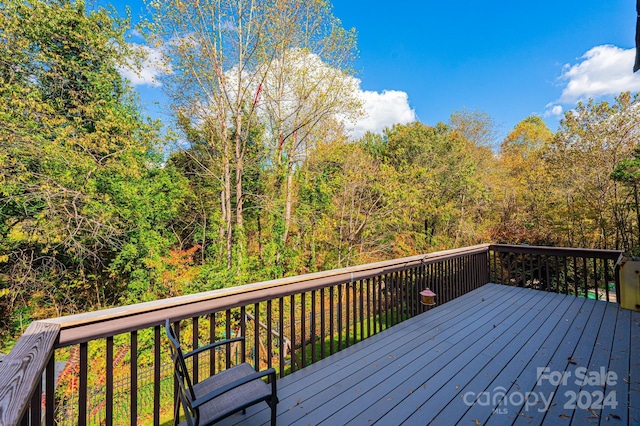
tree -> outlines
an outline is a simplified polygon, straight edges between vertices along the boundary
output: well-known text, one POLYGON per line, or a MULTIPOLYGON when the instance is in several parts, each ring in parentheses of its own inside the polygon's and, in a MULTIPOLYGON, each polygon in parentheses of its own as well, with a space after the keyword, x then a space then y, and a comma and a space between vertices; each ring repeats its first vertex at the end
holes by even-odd
POLYGON ((640 197, 638 191, 638 186, 640 183, 640 146, 636 146, 633 151, 631 158, 623 158, 615 167, 610 177, 615 181, 619 182, 628 188, 628 198, 622 201, 623 207, 627 206, 628 210, 635 212, 635 228, 631 220, 633 216, 619 224, 624 228, 622 233, 623 243, 626 251, 637 254, 640 250, 640 197))
POLYGON ((445 125, 441 123, 434 127, 427 126, 418 122, 402 125, 396 125, 384 132, 384 145, 367 144, 379 152, 383 163, 391 165, 398 173, 399 187, 394 192, 392 204, 396 206, 395 222, 397 227, 394 231, 398 237, 411 242, 407 243, 398 240, 398 255, 435 248, 458 246, 478 239, 478 235, 471 225, 477 222, 478 214, 482 213, 485 205, 478 175, 476 171, 476 163, 472 155, 472 144, 445 125))
POLYGON ((505 174, 502 179, 497 179, 501 184, 498 192, 502 204, 500 221, 494 226, 493 235, 499 242, 551 245, 553 241, 551 214, 549 208, 553 203, 550 189, 552 181, 549 173, 545 156, 554 135, 539 116, 530 116, 519 122, 501 144, 500 153, 501 172, 505 174))
POLYGON ((2 318, 4 327, 10 328, 12 320, 58 315, 112 304, 121 297, 126 273, 109 268, 124 248, 136 260, 128 273, 150 270, 140 258, 162 254, 172 238, 160 230, 174 212, 161 198, 180 187, 180 180, 166 179, 155 149, 160 140, 157 123, 145 121, 139 114, 135 100, 117 70, 131 59, 123 36, 129 22, 115 18, 103 8, 87 12, 84 2, 60 2, 37 0, 27 2, 10 0, 0 10, 0 141, 0 268, 0 302, 14 315, 2 318), (142 238, 142 228, 147 230, 147 238, 142 238))
POLYGON ((498 138, 498 128, 493 118, 485 111, 477 110, 470 111, 466 109, 452 112, 449 119, 449 126, 453 132, 457 132, 468 141, 479 147, 483 147, 490 150, 494 149, 498 138))
POLYGON ((618 165, 624 158, 630 158, 640 136, 640 115, 638 111, 640 96, 623 93, 616 97, 614 103, 589 101, 585 104, 580 102, 575 110, 566 113, 549 153, 549 162, 558 193, 562 200, 557 217, 563 219, 555 228, 563 234, 563 243, 574 246, 620 249, 629 249, 629 210, 625 205, 626 192, 621 190, 621 182, 610 178, 618 165))
MULTIPOLYGON (((195 2, 153 2, 154 21, 148 25, 154 44, 162 45, 175 70, 166 80, 170 95, 184 127, 204 132, 210 154, 220 165, 216 168, 206 168, 207 172, 214 172, 220 188, 221 232, 226 241, 227 268, 232 268, 235 245, 244 240, 245 164, 249 150, 258 146, 252 139, 252 130, 262 126, 272 154, 269 165, 277 169, 284 163, 284 226, 281 238, 286 241, 292 215, 293 197, 293 173, 302 146, 310 146, 319 126, 336 120, 338 113, 348 117, 353 100, 347 77, 349 64, 355 48, 355 33, 343 30, 340 23, 331 13, 330 4, 325 0, 302 1, 298 0, 260 1, 236 0, 222 1, 210 0, 195 2)), ((236 252, 238 267, 242 265, 241 253, 245 251, 242 244, 236 252)))
POLYGON ((361 143, 347 143, 344 139, 316 147, 298 172, 300 189, 299 216, 296 222, 295 235, 303 247, 308 248, 301 253, 304 259, 310 259, 305 269, 312 270, 321 266, 326 269, 348 266, 384 258, 392 253, 395 236, 389 224, 394 208, 389 199, 390 185, 393 185, 393 170, 366 152, 361 143))

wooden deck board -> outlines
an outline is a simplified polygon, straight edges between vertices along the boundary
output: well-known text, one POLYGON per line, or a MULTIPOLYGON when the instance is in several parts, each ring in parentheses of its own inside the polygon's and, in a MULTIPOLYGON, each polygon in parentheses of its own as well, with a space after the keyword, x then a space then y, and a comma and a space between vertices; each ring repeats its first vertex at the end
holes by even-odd
MULTIPOLYGON (((481 288, 384 331, 278 381, 278 425, 356 424, 426 424, 433 418, 432 424, 538 424, 553 425, 611 424, 608 419, 622 425, 637 424, 640 411, 640 313, 620 310, 616 304, 493 284, 481 288), (576 370, 579 366, 598 373, 601 369, 618 373, 619 381, 603 390, 615 391, 621 403, 616 408, 581 412, 565 409, 565 391, 591 391, 595 388, 575 383, 576 370), (495 405, 467 404, 462 397, 466 392, 485 392, 495 398, 495 388, 504 388, 507 403, 519 393, 536 392, 549 399, 553 394, 556 404, 546 411, 531 407, 500 412, 499 394, 495 405), (566 386, 554 386, 547 380, 538 380, 539 369, 546 367, 552 372, 572 374, 566 386)), ((222 424, 252 425, 268 423, 268 409, 256 406, 225 420, 222 424)))
POLYGON ((544 419, 545 425, 563 425, 573 416, 575 409, 570 408, 571 400, 571 394, 580 392, 580 388, 576 378, 576 368, 588 366, 593 351, 596 340, 599 327, 602 322, 606 308, 606 304, 602 303, 596 303, 592 312, 582 330, 577 330, 580 335, 578 343, 574 350, 573 354, 564 361, 560 360, 554 367, 555 371, 567 374, 568 380, 555 387, 552 405, 546 413, 544 419))
MULTIPOLYGON (((434 368, 446 364, 454 344, 472 334, 479 328, 483 326, 467 316, 460 315, 432 330, 425 332, 418 330, 405 345, 393 344, 390 349, 368 364, 368 368, 364 368, 364 374, 358 375, 353 382, 350 375, 342 375, 335 384, 324 393, 318 396, 331 398, 335 413, 328 413, 322 409, 323 405, 314 406, 312 411, 307 403, 297 414, 303 414, 305 423, 318 424, 323 421, 333 424, 346 424, 361 410, 376 410, 388 401, 382 397, 386 390, 393 387, 406 382, 423 364, 420 359, 424 358, 432 360, 434 368), (350 386, 337 388, 337 386, 345 382, 344 377, 349 377, 348 383, 358 383, 357 387, 350 386), (363 407, 368 401, 372 403, 377 402, 375 407, 363 407), (354 406, 352 402, 359 398, 359 404, 354 406), (446 353, 447 357, 441 356, 446 353)), ((490 318, 497 316, 506 309, 508 297, 506 295, 490 302, 481 308, 483 314, 490 318)), ((290 414, 282 416, 285 424, 290 420, 302 418, 290 414)), ((397 342, 397 338, 391 334, 387 339, 397 342)))
MULTIPOLYGON (((561 303, 563 298, 561 295, 551 295, 551 300, 555 300, 557 304, 547 303, 539 303, 544 308, 536 317, 538 327, 533 331, 531 339, 525 339, 521 337, 521 332, 510 341, 508 346, 495 357, 486 365, 473 370, 474 376, 459 393, 457 398, 453 400, 440 412, 436 411, 435 421, 438 422, 455 415, 460 418, 464 412, 471 423, 480 417, 488 418, 495 407, 491 406, 484 415, 480 414, 485 395, 494 397, 496 388, 504 388, 505 394, 513 383, 522 373, 530 359, 542 345, 550 327, 549 326, 556 318, 554 314, 560 316, 567 310, 567 305, 561 303), (468 395, 478 396, 480 399, 476 405, 470 408, 467 402, 476 400, 468 395), (512 359, 508 365, 505 360, 512 359), (538 318, 545 315, 545 318, 538 318), (466 402, 464 398, 467 394, 466 402), (472 408, 476 409, 469 412, 472 408), (551 308, 550 312, 547 308, 551 308)), ((517 330, 521 331, 528 327, 535 327, 530 322, 522 324, 517 330)), ((501 416, 509 414, 509 410, 501 412, 501 416)), ((545 295, 541 302, 548 300, 549 296, 545 295)), ((510 407, 512 416, 515 408, 510 407)))
POLYGON ((544 413, 545 408, 544 399, 532 393, 538 380, 539 369, 547 366, 568 332, 576 316, 580 311, 586 299, 575 298, 568 306, 560 304, 566 308, 559 318, 555 316, 549 319, 557 322, 533 357, 521 373, 510 386, 505 395, 506 401, 510 401, 518 393, 528 395, 527 402, 511 411, 507 406, 507 413, 501 414, 494 412, 485 424, 489 425, 499 425, 504 422, 503 415, 514 421, 521 419, 532 419, 530 412, 537 412, 544 413))
POLYGON ((631 322, 630 326, 631 330, 630 355, 630 374, 628 379, 630 383, 629 402, 629 424, 640 424, 640 312, 631 312, 631 322))
MULTIPOLYGON (((437 417, 438 412, 450 403, 462 403, 463 412, 468 408, 460 396, 468 391, 467 387, 474 378, 469 376, 486 370, 496 358, 495 354, 503 352, 513 341, 526 325, 544 311, 539 299, 534 297, 524 303, 520 300, 520 308, 516 310, 511 310, 512 314, 507 320, 496 323, 490 323, 491 330, 475 343, 470 348, 448 365, 446 370, 441 371, 431 380, 426 383, 429 394, 425 395, 416 394, 390 412, 381 419, 383 423, 405 412, 414 412, 408 419, 408 424, 422 424, 437 417), (461 371, 460 366, 464 366, 461 371)), ((558 306, 550 301, 554 296, 550 294, 542 300, 552 303, 544 304, 545 308, 558 306)), ((455 415, 460 415, 460 407, 454 409, 455 415)), ((487 375, 482 375, 481 379, 485 379, 487 375)), ((447 418, 446 415, 440 418, 447 418)))
MULTIPOLYGON (((459 371, 461 365, 465 365, 473 360, 481 350, 477 350, 485 347, 495 338, 499 335, 499 330, 493 324, 511 324, 519 321, 520 315, 509 308, 508 304, 514 302, 516 298, 526 299, 528 295, 520 296, 522 292, 513 295, 496 316, 482 317, 487 320, 479 327, 472 330, 465 328, 464 336, 456 336, 456 340, 451 342, 452 346, 445 354, 441 354, 436 358, 432 358, 428 355, 422 357, 430 362, 415 363, 402 370, 389 386, 380 387, 380 392, 369 401, 372 405, 359 415, 352 419, 353 424, 365 424, 372 418, 380 418, 381 424, 388 422, 394 423, 389 417, 396 419, 398 411, 400 416, 406 418, 408 413, 414 412, 419 408, 420 402, 438 393, 449 377, 459 371)), ((536 299, 532 298, 528 301, 533 305, 536 299)))
MULTIPOLYGON (((506 350, 493 359, 491 364, 477 375, 475 380, 468 387, 468 391, 477 394, 483 393, 477 403, 470 407, 460 407, 459 412, 464 414, 461 418, 462 422, 484 423, 491 415, 497 405, 500 410, 499 414, 501 419, 518 409, 518 401, 514 405, 507 402, 503 403, 500 393, 506 393, 522 374, 531 359, 542 345, 550 330, 551 326, 554 322, 554 313, 560 317, 568 307, 560 303, 560 311, 542 311, 547 317, 523 324, 519 334, 506 350), (489 396, 494 401, 491 405, 487 404, 489 396)), ((556 301, 561 302, 557 295, 552 295, 556 301)), ((544 298, 540 303, 544 307, 544 298)))
MULTIPOLYGON (((581 379, 583 383, 580 387, 581 400, 586 398, 585 392, 590 395, 591 402, 590 404, 585 400, 589 407, 580 409, 580 407, 573 412, 573 422, 580 424, 599 424, 602 411, 601 407, 606 393, 606 383, 608 375, 611 370, 610 364, 612 353, 612 348, 619 308, 614 304, 608 304, 605 311, 604 318, 600 326, 589 364, 586 367, 589 373, 594 372, 600 376, 591 378, 589 374, 581 379), (603 397, 601 402, 597 403, 601 396, 603 397)), ((626 409, 623 415, 621 408, 616 411, 621 418, 626 416, 626 409)), ((616 376, 622 372, 615 372, 616 376)), ((623 379, 619 378, 615 381, 623 379)))
MULTIPOLYGON (((458 299, 462 303, 456 304, 450 304, 431 321, 426 324, 418 322, 412 324, 406 323, 406 327, 396 328, 393 333, 381 333, 374 336, 305 368, 305 374, 292 374, 278 381, 280 400, 292 403, 287 409, 293 411, 309 410, 314 405, 302 405, 313 398, 319 403, 323 403, 322 394, 337 395, 336 389, 347 383, 344 378, 349 377, 351 381, 361 378, 361 375, 353 376, 355 367, 362 369, 371 364, 381 368, 393 360, 388 356, 392 352, 397 352, 399 347, 410 348, 421 342, 417 340, 418 336, 427 333, 431 333, 437 330, 447 334, 440 335, 442 339, 455 331, 448 326, 477 305, 477 297, 466 295, 458 299), (372 341, 376 347, 370 351, 366 349, 372 347, 372 341)), ((491 291, 485 297, 498 296, 496 303, 509 297, 505 292, 491 291)), ((284 422, 296 414, 286 413, 279 421, 284 422)), ((254 415, 248 410, 248 414, 239 419, 244 422, 254 415)), ((362 376, 366 377, 371 373, 364 371, 362 376)))
MULTIPOLYGON (((605 387, 605 393, 616 392, 618 407, 612 407, 608 405, 600 412, 601 424, 613 419, 612 414, 619 415, 621 424, 630 424, 628 411, 629 405, 628 397, 631 380, 629 373, 630 359, 631 315, 631 311, 627 310, 618 310, 617 321, 613 341, 609 365, 609 371, 616 374, 616 383, 612 385, 608 383, 605 387)), ((636 422, 640 424, 640 419, 636 422)))
MULTIPOLYGON (((573 318, 565 317, 565 322, 570 323, 570 326, 563 336, 557 347, 546 364, 543 361, 538 367, 544 368, 548 368, 548 374, 549 378, 539 377, 536 368, 536 374, 531 371, 528 374, 533 374, 535 378, 535 385, 531 391, 534 395, 542 395, 545 399, 555 395, 557 391, 557 385, 552 384, 551 376, 558 372, 561 374, 565 373, 570 362, 573 356, 583 331, 591 315, 596 304, 586 299, 579 299, 582 303, 578 312, 573 318)), ((541 404, 539 408, 543 409, 527 410, 521 409, 518 416, 515 421, 515 425, 543 424, 547 412, 541 404)), ((550 404, 557 404, 558 402, 552 402, 550 404)))

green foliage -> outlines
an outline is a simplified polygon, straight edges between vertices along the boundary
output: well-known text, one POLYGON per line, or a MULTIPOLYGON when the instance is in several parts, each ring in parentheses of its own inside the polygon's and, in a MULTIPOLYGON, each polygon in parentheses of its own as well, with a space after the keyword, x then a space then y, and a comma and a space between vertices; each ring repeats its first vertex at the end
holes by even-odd
POLYGON ((554 135, 539 116, 530 116, 518 123, 502 142, 500 154, 500 164, 497 200, 500 204, 499 209, 500 217, 491 230, 491 235, 495 241, 513 243, 537 245, 552 245, 556 243, 553 227, 554 208, 552 208, 554 200, 549 196, 553 182, 547 157, 554 135))
MULTIPOLYGON (((230 25, 213 34, 210 22, 199 21, 202 3, 152 3, 162 14, 149 26, 161 42, 174 29, 196 29, 203 40, 211 37, 220 44, 195 43, 188 37, 173 40, 171 55, 182 66, 166 87, 173 91, 176 119, 187 144, 164 157, 160 124, 142 117, 134 93, 119 74, 120 67, 140 59, 123 38, 130 23, 101 8, 88 10, 83 1, 9 0, 0 9, 0 223, 0 331, 6 343, 33 319, 185 294, 490 241, 640 250, 640 165, 638 97, 624 92, 613 103, 588 101, 566 115, 555 135, 538 116, 526 117, 510 131, 498 149, 493 119, 481 111, 453 112, 448 122, 430 126, 417 122, 392 126, 381 135, 368 133, 360 141, 349 141, 338 117, 357 117, 360 105, 351 96, 349 73, 355 47, 355 32, 343 30, 326 2, 259 2, 260 14, 245 14, 244 2, 205 5, 251 24, 242 27, 244 43, 230 25), (242 60, 244 73, 232 73, 242 60), (301 29, 322 29, 322 36, 301 29), (216 55, 195 54, 206 48, 216 55)), ((142 347, 150 336, 140 336, 142 347)))
POLYGON ((476 219, 475 215, 483 212, 479 209, 473 212, 473 206, 481 206, 483 196, 476 168, 477 161, 473 155, 473 145, 450 128, 442 123, 432 128, 417 122, 404 125, 397 125, 385 131, 386 147, 382 160, 393 167, 398 173, 399 185, 395 194, 394 203, 397 207, 397 234, 403 238, 413 241, 406 252, 436 248, 453 247, 477 241, 479 236, 467 226, 476 219))
MULTIPOLYGON (((0 289, 11 293, 0 302, 3 310, 20 314, 22 321, 109 306, 122 298, 130 276, 152 276, 154 266, 148 261, 164 254, 174 242, 168 222, 179 213, 184 183, 169 169, 163 167, 156 151, 161 141, 158 124, 142 119, 131 91, 118 73, 118 67, 127 61, 128 54, 123 35, 128 21, 113 18, 104 8, 88 12, 83 2, 52 2, 35 0, 30 2, 8 1, 0 11, 1 37, 10 43, 0 43, 0 61, 4 64, 0 86, 0 138, 4 141, 0 149, 0 200, 0 289), (27 312, 20 306, 32 307, 27 312)), ((3 316, 2 331, 16 327, 12 315, 3 316)))

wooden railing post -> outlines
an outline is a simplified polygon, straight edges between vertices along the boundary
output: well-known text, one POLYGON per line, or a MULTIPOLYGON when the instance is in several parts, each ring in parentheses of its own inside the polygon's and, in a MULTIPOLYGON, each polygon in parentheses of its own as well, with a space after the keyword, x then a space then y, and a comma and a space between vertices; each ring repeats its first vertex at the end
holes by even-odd
MULTIPOLYGON (((41 321, 37 321, 30 324, 11 352, 3 360, 0 364, 0 425, 14 426, 24 422, 30 418, 26 424, 36 425, 41 423, 40 412, 42 375, 46 367, 51 364, 54 346, 58 338, 60 329, 59 325, 41 321), (30 405, 38 405, 30 410, 30 405)), ((47 388, 52 387, 47 383, 47 388)))

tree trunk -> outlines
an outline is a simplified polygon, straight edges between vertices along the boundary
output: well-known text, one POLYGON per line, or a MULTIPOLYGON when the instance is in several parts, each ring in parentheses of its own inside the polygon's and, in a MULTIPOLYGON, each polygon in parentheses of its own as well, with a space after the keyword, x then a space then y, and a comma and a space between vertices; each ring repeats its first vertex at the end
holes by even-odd
POLYGON ((225 140, 224 156, 223 163, 224 185, 224 208, 227 213, 225 219, 226 254, 227 256, 227 268, 232 268, 233 240, 233 220, 231 212, 231 176, 229 154, 229 145, 227 140, 225 140))
POLYGON ((238 268, 240 268, 242 263, 242 258, 245 247, 244 246, 243 210, 243 184, 244 162, 244 149, 241 135, 242 117, 237 114, 236 123, 235 150, 236 174, 235 172, 236 206, 236 238, 240 245, 238 252, 238 256, 237 260, 238 268))
POLYGON ((283 243, 287 242, 289 232, 292 219, 293 190, 293 163, 290 159, 287 166, 287 176, 286 185, 285 189, 286 193, 284 220, 284 231, 282 239, 283 243))

